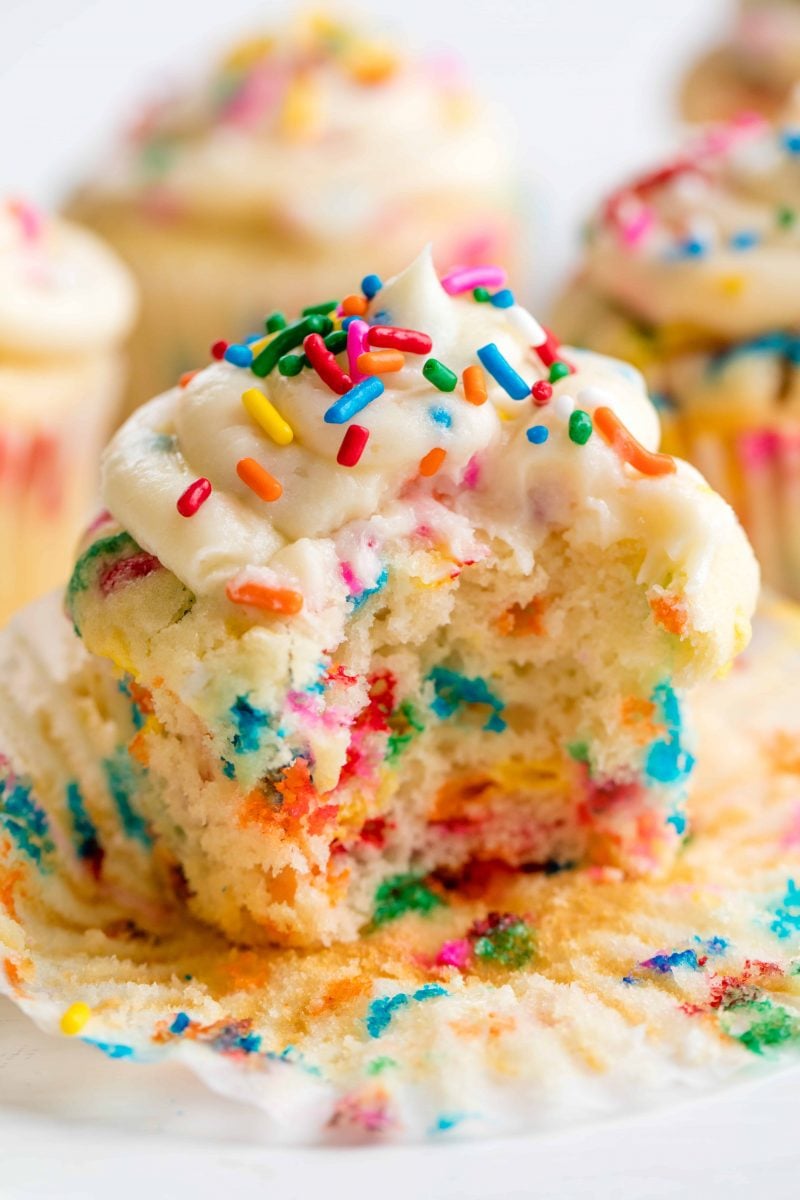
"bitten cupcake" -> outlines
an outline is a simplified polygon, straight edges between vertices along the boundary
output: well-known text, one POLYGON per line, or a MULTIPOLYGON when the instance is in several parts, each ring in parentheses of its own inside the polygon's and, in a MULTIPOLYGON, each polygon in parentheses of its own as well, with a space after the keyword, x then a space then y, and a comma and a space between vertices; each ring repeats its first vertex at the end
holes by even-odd
POLYGON ((434 904, 425 876, 437 871, 440 886, 475 862, 534 867, 594 864, 637 874, 668 864, 686 832, 685 802, 694 759, 683 703, 692 685, 723 670, 747 640, 757 585, 756 562, 732 511, 691 467, 657 452, 658 420, 637 373, 623 364, 559 347, 518 304, 498 268, 459 268, 440 277, 425 255, 384 286, 372 276, 357 317, 350 302, 310 303, 292 323, 268 318, 266 335, 141 408, 117 434, 103 460, 103 499, 109 514, 90 532, 69 584, 67 608, 89 652, 110 661, 133 707, 131 735, 121 746, 126 820, 138 820, 194 914, 238 940, 310 945, 350 939, 412 897, 434 904))
POLYGON ((264 312, 279 305, 296 312, 309 295, 337 297, 370 269, 386 277, 404 265, 426 241, 433 241, 439 262, 508 261, 517 233, 508 126, 500 114, 472 95, 454 62, 406 58, 396 46, 325 18, 298 21, 273 36, 257 37, 233 48, 206 80, 147 111, 125 143, 72 202, 72 213, 104 235, 133 268, 141 287, 144 307, 134 346, 131 406, 151 397, 206 360, 210 343, 224 330, 255 330, 264 312))
POLYGON ((800 113, 793 107, 775 124, 751 116, 709 132, 672 162, 621 188, 604 203, 589 225, 583 267, 557 307, 555 323, 560 333, 575 343, 629 358, 644 371, 665 423, 669 446, 689 458, 736 508, 750 536, 768 582, 800 597, 800 298, 800 113))
POLYGON ((116 415, 123 378, 120 345, 130 330, 135 312, 134 285, 125 268, 94 235, 63 221, 44 216, 28 203, 9 201, 0 204, 0 543, 4 562, 0 580, 0 622, 24 602, 60 583, 69 569, 76 541, 96 498, 98 456, 116 415))
POLYGON ((695 121, 724 120, 744 111, 756 111, 771 116, 777 114, 788 99, 793 88, 800 80, 800 3, 796 0, 737 0, 737 9, 732 31, 725 42, 702 57, 693 67, 684 81, 681 94, 681 108, 687 119, 695 121))

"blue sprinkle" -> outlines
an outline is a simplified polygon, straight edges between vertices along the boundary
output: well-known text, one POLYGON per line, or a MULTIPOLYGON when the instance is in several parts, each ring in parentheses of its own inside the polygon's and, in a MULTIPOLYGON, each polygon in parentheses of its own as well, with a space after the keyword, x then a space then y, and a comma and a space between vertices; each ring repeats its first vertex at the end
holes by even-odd
POLYGON ((513 400, 521 400, 530 395, 531 390, 529 386, 516 371, 502 354, 494 343, 490 343, 477 350, 478 358, 486 369, 513 400))
POLYGON ((505 288, 493 294, 490 298, 491 304, 495 307, 503 309, 512 307, 515 303, 514 295, 509 289, 505 288))
POLYGON ((676 809, 666 818, 666 824, 671 825, 679 836, 683 836, 687 829, 687 817, 685 813, 676 809))
POLYGON ((786 890, 783 899, 774 909, 774 918, 770 925, 771 932, 781 939, 785 939, 796 933, 800 932, 800 890, 793 878, 789 878, 787 882, 786 890))
POLYGON ((707 252, 708 246, 704 240, 695 236, 691 236, 683 240, 679 241, 673 249, 672 256, 679 258, 698 258, 703 256, 707 252))
POLYGON ((370 597, 380 592, 386 584, 388 580, 388 574, 387 569, 383 567, 374 585, 370 588, 366 588, 358 594, 348 596, 348 600, 352 606, 352 611, 355 612, 361 608, 370 597))
POLYGON ((67 807, 72 821, 73 831, 73 837, 79 858, 83 860, 98 860, 100 853, 100 847, 96 828, 87 812, 79 785, 74 780, 67 784, 66 793, 67 807))
POLYGON ((359 319, 354 315, 350 315, 345 317, 341 321, 341 328, 345 331, 349 329, 350 324, 355 320, 359 319))
POLYGON ((664 974, 670 973, 675 967, 687 967, 693 970, 699 970, 699 965, 696 953, 692 948, 667 954, 658 954, 638 964, 643 968, 654 970, 659 973, 664 974))
POLYGON ((8 791, 8 781, 0 779, 0 824, 12 838, 19 850, 26 854, 41 870, 46 870, 44 860, 55 848, 49 832, 49 823, 45 813, 32 798, 31 786, 12 779, 13 786, 8 791))
POLYGON ((262 1041, 261 1035, 249 1034, 241 1037, 238 1041, 238 1047, 246 1053, 256 1053, 259 1051, 262 1041))
POLYGON ((800 129, 794 128, 789 128, 782 131, 780 135, 780 141, 783 148, 789 153, 793 155, 800 155, 800 129))
POLYGON ((547 441, 549 435, 549 431, 547 426, 539 424, 529 428, 526 432, 526 436, 529 442, 533 444, 540 445, 547 441))
POLYGON ((465 1120, 467 1114, 459 1113, 446 1113, 439 1116, 431 1128, 430 1133, 439 1133, 448 1131, 465 1120))
POLYGON ((253 360, 253 353, 249 346, 244 344, 233 344, 228 346, 224 354, 224 359, 228 362, 238 367, 244 368, 251 367, 253 360))
POLYGON ((190 1026, 190 1017, 184 1012, 178 1012, 169 1028, 170 1033, 180 1035, 190 1026))
POLYGON ((760 238, 758 233, 754 231, 742 230, 732 235, 729 240, 730 247, 735 250, 747 250, 758 244, 760 238))
POLYGON ((434 688, 436 695, 431 707, 442 720, 455 714, 462 705, 480 704, 488 706, 493 710, 484 726, 484 731, 501 732, 506 728, 506 723, 502 717, 504 703, 493 693, 484 679, 477 677, 472 679, 450 669, 442 667, 435 667, 428 677, 434 688))
POLYGON ((429 409, 429 415, 434 422, 446 428, 452 427, 452 415, 447 409, 440 407, 433 407, 429 409))
POLYGON ((239 696, 229 710, 230 715, 236 728, 236 732, 232 740, 232 744, 235 751, 240 754, 246 754, 255 752, 260 748, 261 732, 268 724, 269 720, 267 713, 251 704, 246 696, 239 696))
POLYGON ((381 310, 372 315, 370 322, 371 324, 384 325, 392 325, 392 320, 391 315, 388 310, 381 310))
POLYGON ((633 986, 638 985, 640 981, 631 975, 627 975, 622 977, 622 981, 625 985, 629 986, 633 986))
POLYGON ((693 770, 695 763, 694 757, 685 749, 681 742, 682 728, 682 720, 677 696, 667 680, 655 686, 651 699, 659 708, 666 731, 667 736, 651 744, 648 752, 645 767, 646 772, 652 780, 662 783, 674 783, 687 777, 693 770))
POLYGON ((133 1058, 134 1052, 133 1047, 123 1044, 118 1044, 102 1042, 89 1038, 82 1038, 81 1041, 98 1049, 111 1059, 133 1058))
POLYGON ((406 1007, 411 1001, 420 1002, 440 996, 447 995, 447 989, 437 984, 426 984, 410 995, 406 993, 397 993, 391 996, 377 998, 371 1002, 365 1020, 368 1033, 373 1038, 379 1038, 388 1028, 395 1013, 402 1008, 406 1007))
POLYGON ((342 424, 347 422, 381 395, 385 391, 383 382, 377 377, 373 376, 365 379, 355 385, 339 399, 327 409, 324 415, 324 422, 331 424, 342 424))
POLYGON ((234 763, 224 758, 221 759, 222 765, 222 772, 227 778, 232 780, 236 778, 236 769, 234 763))
POLYGON ((144 771, 128 754, 126 747, 119 746, 112 757, 102 761, 107 785, 115 804, 119 818, 126 836, 139 842, 148 848, 152 842, 145 819, 132 807, 131 798, 136 792, 144 775, 144 771))
POLYGON ((247 335, 243 340, 244 345, 249 346, 256 342, 261 340, 264 336, 263 332, 257 332, 247 335))
POLYGON ((361 286, 362 291, 367 300, 371 300, 383 286, 382 281, 378 275, 374 274, 368 274, 362 279, 361 286))

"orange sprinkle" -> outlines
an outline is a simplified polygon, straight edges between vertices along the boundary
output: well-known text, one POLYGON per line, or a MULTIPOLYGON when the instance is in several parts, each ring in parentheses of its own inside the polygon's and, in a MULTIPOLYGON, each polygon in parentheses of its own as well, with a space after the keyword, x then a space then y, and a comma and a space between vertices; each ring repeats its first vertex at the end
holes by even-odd
POLYGON ((663 627, 669 633, 678 636, 683 636, 686 630, 688 616, 685 605, 681 600, 673 596, 660 594, 651 596, 648 601, 656 623, 663 627))
POLYGON ((10 958, 6 958, 2 961, 7 980, 15 993, 20 994, 23 990, 23 982, 16 964, 10 958))
POLYGON ((366 312, 368 303, 365 297, 359 294, 351 294, 344 298, 341 306, 343 315, 348 316, 363 316, 366 312))
POLYGON ((179 385, 182 388, 186 388, 192 380, 199 372, 200 368, 191 370, 184 373, 180 376, 179 385))
POLYGON ((405 356, 399 350, 388 349, 361 353, 357 359, 357 367, 362 373, 371 375, 395 372, 401 370, 405 364, 405 356))
POLYGON ((465 399, 470 403, 476 406, 483 405, 487 399, 487 386, 484 372, 479 365, 475 364, 464 369, 462 377, 465 399))
POLYGON ((446 452, 443 448, 436 447, 427 453, 421 460, 419 466, 420 474, 427 477, 435 475, 442 465, 446 457, 446 452))
POLYGON ((669 455, 652 452, 643 447, 629 431, 610 408, 603 406, 596 408, 593 417, 594 425, 604 439, 615 451, 622 460, 646 476, 659 476, 673 473, 677 470, 675 460, 669 455))
POLYGON ((226 596, 233 603, 262 609, 269 612, 284 615, 296 615, 303 607, 303 596, 293 589, 272 587, 252 581, 236 584, 231 581, 226 586, 226 596))
POLYGON ((128 752, 131 757, 143 767, 149 767, 149 746, 144 736, 144 731, 142 730, 135 735, 128 745, 128 752))
POLYGON ((236 468, 239 478, 261 499, 268 502, 276 501, 282 494, 282 485, 270 473, 255 460, 251 458, 244 458, 238 462, 236 468))

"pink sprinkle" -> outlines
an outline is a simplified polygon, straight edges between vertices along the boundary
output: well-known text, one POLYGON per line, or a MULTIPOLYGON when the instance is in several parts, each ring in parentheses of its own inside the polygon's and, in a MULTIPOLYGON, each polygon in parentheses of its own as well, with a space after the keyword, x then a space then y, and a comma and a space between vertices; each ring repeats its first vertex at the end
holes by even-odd
POLYGON ((469 964, 472 954, 472 947, 469 939, 463 938, 443 943, 436 957, 436 964, 442 966, 452 966, 459 970, 465 970, 469 964))
POLYGON ((87 535, 95 532, 100 528, 113 520, 113 517, 109 510, 103 508, 90 523, 86 531, 87 535))
POLYGON ((473 455, 467 464, 462 479, 462 485, 469 490, 474 490, 477 486, 480 478, 481 470, 477 454, 473 455))
POLYGON ((340 569, 343 580, 348 590, 351 595, 358 595, 365 589, 363 584, 353 570, 352 566, 347 562, 340 563, 340 569))
POLYGON ((251 71, 241 85, 224 105, 221 116, 224 122, 246 129, 258 125, 263 119, 266 112, 277 103, 284 86, 284 81, 274 69, 262 67, 251 71))
POLYGON ((444 290, 450 295, 457 295, 472 290, 477 287, 502 287, 506 280, 506 273, 503 268, 492 266, 476 266, 456 269, 441 278, 441 284, 444 290))
POLYGON ((655 218, 653 209, 642 207, 631 219, 624 222, 619 229, 620 236, 624 244, 629 247, 633 247, 639 244, 655 226, 655 218))
POLYGON ((177 501, 177 510, 182 517, 189 518, 195 514, 211 495, 212 487, 208 479, 204 477, 200 477, 189 485, 177 501))
POLYGON ((369 329, 368 323, 362 319, 356 318, 350 322, 347 332, 347 352, 350 378, 356 383, 366 378, 366 374, 358 369, 357 362, 359 356, 368 351, 367 337, 369 329))
POLYGON ((18 223, 23 236, 27 241, 35 241, 41 236, 44 226, 44 221, 40 212, 30 202, 19 200, 11 200, 8 206, 18 223))

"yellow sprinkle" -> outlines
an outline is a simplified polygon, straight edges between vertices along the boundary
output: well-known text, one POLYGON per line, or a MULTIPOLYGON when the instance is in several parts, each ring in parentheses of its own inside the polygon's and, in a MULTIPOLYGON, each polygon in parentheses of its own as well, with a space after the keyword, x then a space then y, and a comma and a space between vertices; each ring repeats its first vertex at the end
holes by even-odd
POLYGON ((242 401, 246 410, 251 417, 277 445, 287 445, 292 442, 294 435, 292 429, 265 395, 256 388, 250 388, 243 393, 242 401))
POLYGON ((398 65, 397 55, 390 47, 365 41, 354 41, 344 57, 345 68, 356 82, 366 85, 375 84, 383 82, 396 72, 398 65))
POLYGON ((275 47, 275 38, 267 36, 257 36, 244 41, 233 47, 223 61, 223 69, 247 71, 269 56, 275 47))
POLYGON ((721 291, 726 295, 733 297, 740 295, 743 291, 745 287, 745 280, 743 276, 733 274, 720 277, 719 282, 721 291))
POLYGON ((258 356, 265 347, 271 342, 276 335, 277 334, 273 333, 265 336, 257 341, 250 344, 250 348, 254 358, 258 356))
POLYGON ((68 1036, 74 1036, 80 1033, 92 1015, 92 1009, 84 1002, 75 1002, 66 1009, 60 1019, 61 1032, 68 1036))
POLYGON ((315 85, 308 77, 298 76, 287 87, 280 116, 281 130, 286 137, 292 140, 302 140, 311 139, 320 134, 323 112, 315 85))

